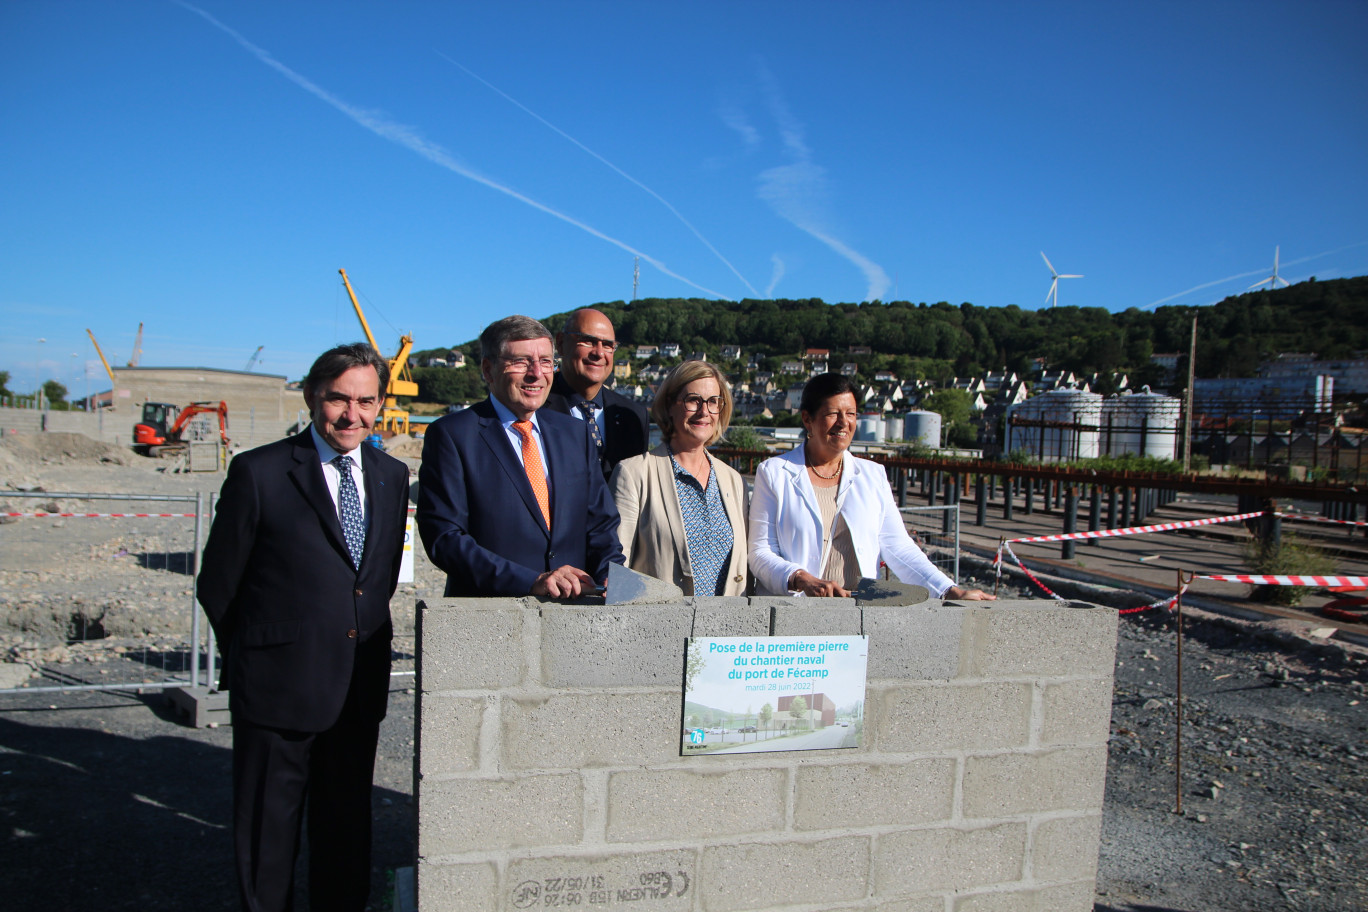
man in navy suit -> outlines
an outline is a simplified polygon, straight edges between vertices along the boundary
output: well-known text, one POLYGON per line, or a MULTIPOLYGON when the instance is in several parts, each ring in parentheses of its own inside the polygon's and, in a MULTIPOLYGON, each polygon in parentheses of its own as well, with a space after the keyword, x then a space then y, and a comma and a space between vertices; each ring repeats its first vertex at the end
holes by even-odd
POLYGON ((589 429, 596 445, 605 478, 609 478, 614 468, 620 461, 647 451, 649 440, 649 420, 645 407, 605 387, 605 383, 612 373, 617 345, 614 328, 607 316, 595 309, 583 308, 572 313, 556 337, 556 348, 560 358, 560 369, 555 375, 545 407, 594 423, 589 429))
POLYGON ((233 835, 242 907, 247 910, 285 910, 293 907, 294 871, 306 798, 310 852, 309 888, 311 909, 363 910, 370 886, 371 789, 379 726, 387 707, 392 629, 388 603, 396 587, 403 547, 408 496, 408 472, 403 463, 364 443, 380 410, 389 366, 370 346, 360 343, 336 347, 320 356, 303 382, 313 424, 301 434, 237 455, 230 464, 203 557, 197 592, 224 653, 222 688, 229 691, 233 730, 233 835))
POLYGON ((417 520, 424 546, 433 563, 447 574, 446 595, 575 597, 605 580, 609 563, 624 561, 617 533, 619 518, 600 467, 596 448, 584 422, 541 407, 546 400, 554 369, 552 339, 545 326, 530 317, 514 316, 494 322, 481 334, 482 374, 491 395, 481 403, 435 421, 426 431, 419 485, 417 520))

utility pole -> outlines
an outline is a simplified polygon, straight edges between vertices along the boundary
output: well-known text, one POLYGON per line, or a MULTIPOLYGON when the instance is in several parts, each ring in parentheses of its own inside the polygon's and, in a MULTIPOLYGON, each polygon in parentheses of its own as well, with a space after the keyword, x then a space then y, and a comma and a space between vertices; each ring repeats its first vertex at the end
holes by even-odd
MULTIPOLYGON (((1195 374, 1195 360, 1197 337, 1197 317, 1194 313, 1192 324, 1189 358, 1187 389, 1185 399, 1185 423, 1183 465, 1183 472, 1188 474, 1191 470, 1191 450, 1193 398, 1193 390, 1195 374)), ((1251 447, 1253 438, 1251 430, 1251 447)))

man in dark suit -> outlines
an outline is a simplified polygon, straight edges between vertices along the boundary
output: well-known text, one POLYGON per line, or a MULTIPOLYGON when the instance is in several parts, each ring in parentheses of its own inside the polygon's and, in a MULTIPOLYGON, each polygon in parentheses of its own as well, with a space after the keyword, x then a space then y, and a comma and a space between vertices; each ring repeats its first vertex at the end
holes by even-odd
POLYGON ((426 432, 419 482, 417 519, 421 537, 431 561, 447 574, 446 595, 573 597, 605 580, 609 563, 623 561, 617 530, 619 518, 600 467, 596 448, 584 422, 542 408, 554 369, 551 335, 540 322, 514 315, 491 324, 481 335, 482 374, 491 394, 484 402, 435 421, 426 432))
POLYGON ((561 367, 553 381, 545 407, 595 424, 589 429, 596 443, 605 478, 609 477, 619 461, 645 452, 649 447, 649 426, 646 408, 603 386, 612 373, 617 345, 612 322, 599 311, 586 308, 573 312, 555 339, 561 367))
POLYGON ((388 603, 396 587, 403 547, 408 496, 408 468, 376 448, 362 445, 381 409, 388 364, 368 345, 355 344, 333 348, 315 361, 303 385, 313 424, 301 434, 237 455, 230 464, 204 553, 197 591, 224 653, 222 687, 229 691, 233 730, 234 843, 242 907, 247 910, 285 910, 293 907, 294 872, 306 795, 308 808, 310 907, 319 910, 364 910, 370 885, 371 789, 379 726, 387 707, 392 629, 388 603))

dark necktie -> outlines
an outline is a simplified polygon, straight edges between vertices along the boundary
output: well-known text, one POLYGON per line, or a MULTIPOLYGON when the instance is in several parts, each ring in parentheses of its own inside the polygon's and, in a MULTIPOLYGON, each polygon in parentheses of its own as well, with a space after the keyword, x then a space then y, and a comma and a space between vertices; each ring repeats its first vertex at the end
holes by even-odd
POLYGON ((583 399, 581 399, 577 406, 586 418, 591 436, 594 441, 597 448, 601 450, 603 446, 603 440, 595 417, 596 411, 599 407, 596 403, 583 399))
POLYGON ((359 569, 363 552, 365 534, 358 491, 351 470, 354 461, 348 456, 342 455, 335 458, 333 462, 339 473, 339 516, 348 548, 354 568, 359 569))

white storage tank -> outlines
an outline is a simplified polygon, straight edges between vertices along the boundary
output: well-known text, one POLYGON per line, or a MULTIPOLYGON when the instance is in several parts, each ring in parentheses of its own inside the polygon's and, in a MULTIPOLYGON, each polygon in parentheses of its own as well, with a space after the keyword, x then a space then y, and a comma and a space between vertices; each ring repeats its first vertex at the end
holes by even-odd
POLYGON ((903 419, 903 438, 909 442, 933 448, 939 448, 941 444, 942 416, 935 412, 918 410, 907 412, 903 419))
POLYGON ((1066 462, 1079 459, 1096 458, 1099 454, 1099 433, 1097 429, 1101 419, 1102 395, 1070 388, 1060 388, 1030 398, 1008 410, 1007 452, 1023 451, 1046 462, 1066 462), (1012 418, 1056 426, 1012 426, 1012 418))
POLYGON ((1138 393, 1124 392, 1107 400, 1103 405, 1100 434, 1102 450, 1108 455, 1134 454, 1172 460, 1177 457, 1178 427, 1181 415, 1181 402, 1176 398, 1154 393, 1146 386, 1138 393))
POLYGON ((880 442, 884 441, 884 419, 880 412, 866 412, 858 418, 855 440, 859 441, 880 442))

